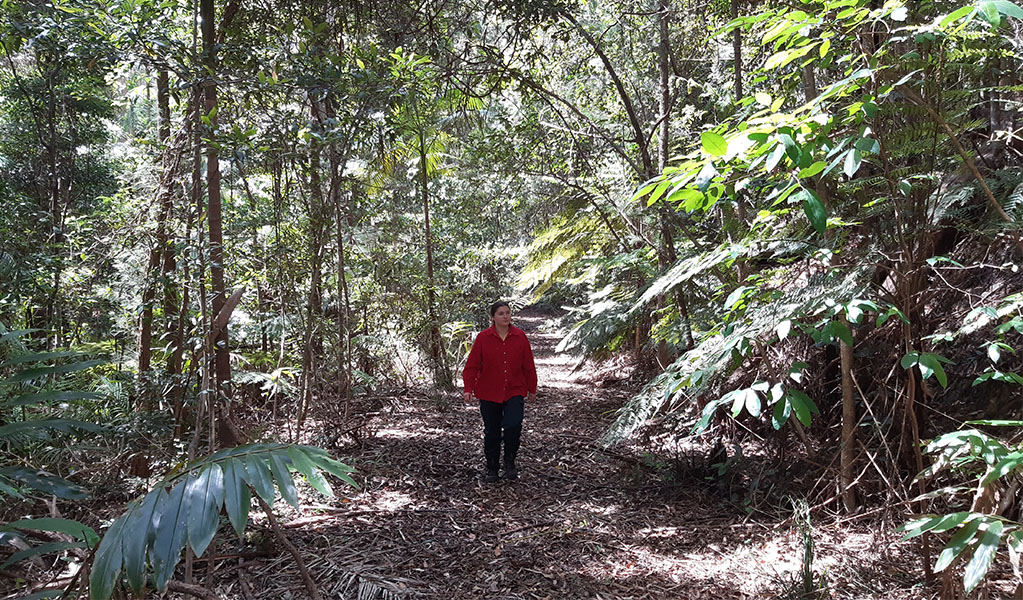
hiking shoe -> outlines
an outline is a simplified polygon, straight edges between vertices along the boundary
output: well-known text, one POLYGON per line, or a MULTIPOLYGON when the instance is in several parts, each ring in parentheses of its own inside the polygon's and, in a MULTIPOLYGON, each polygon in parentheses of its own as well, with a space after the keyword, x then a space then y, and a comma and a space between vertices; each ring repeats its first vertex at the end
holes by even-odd
POLYGON ((513 465, 505 465, 504 474, 504 478, 508 480, 516 480, 518 475, 516 467, 513 465))
POLYGON ((488 469, 484 479, 486 483, 494 483, 498 482, 499 478, 497 469, 488 469))

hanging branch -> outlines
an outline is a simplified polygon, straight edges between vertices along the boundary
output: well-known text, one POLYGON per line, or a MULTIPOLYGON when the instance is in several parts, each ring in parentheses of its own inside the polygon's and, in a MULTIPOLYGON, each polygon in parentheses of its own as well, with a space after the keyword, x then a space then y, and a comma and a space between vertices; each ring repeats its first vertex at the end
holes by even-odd
POLYGON ((1013 219, 1008 215, 997 201, 987 184, 986 180, 979 171, 974 162, 965 150, 955 134, 945 119, 918 95, 914 90, 904 85, 900 85, 899 89, 910 101, 924 109, 945 131, 957 152, 982 189, 989 203, 1005 222, 1012 223, 1013 219))

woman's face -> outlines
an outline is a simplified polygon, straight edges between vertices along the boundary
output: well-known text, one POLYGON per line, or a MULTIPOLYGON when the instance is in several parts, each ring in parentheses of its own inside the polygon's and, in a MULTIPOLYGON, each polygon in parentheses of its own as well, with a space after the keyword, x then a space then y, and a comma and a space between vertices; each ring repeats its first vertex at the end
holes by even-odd
POLYGON ((511 321, 511 312, 509 306, 500 306, 492 317, 495 324, 504 327, 510 325, 511 321))

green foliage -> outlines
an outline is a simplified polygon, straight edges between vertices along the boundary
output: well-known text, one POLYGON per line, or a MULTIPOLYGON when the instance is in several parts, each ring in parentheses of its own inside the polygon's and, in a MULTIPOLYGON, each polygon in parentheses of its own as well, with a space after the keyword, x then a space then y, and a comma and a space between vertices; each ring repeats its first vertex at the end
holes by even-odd
POLYGON ((0 541, 6 542, 12 538, 18 538, 26 548, 11 555, 0 567, 5 568, 21 561, 31 559, 39 556, 76 548, 88 550, 95 547, 99 541, 99 537, 93 529, 74 520, 58 518, 39 518, 37 519, 20 519, 6 524, 0 527, 0 541), (71 537, 75 541, 65 542, 52 542, 31 546, 22 534, 23 530, 41 531, 65 534, 71 537))
MULTIPOLYGON (((973 428, 941 435, 927 445, 927 452, 934 457, 934 463, 918 477, 929 479, 947 471, 973 485, 945 487, 929 495, 941 497, 950 502, 959 502, 973 498, 971 509, 940 515, 925 515, 900 527, 907 539, 929 532, 936 533, 956 530, 937 559, 934 570, 940 572, 954 565, 958 559, 969 560, 964 568, 963 585, 968 594, 984 580, 1001 545, 1005 544, 1012 556, 1018 556, 1023 547, 1023 524, 999 514, 998 494, 1000 490, 1014 490, 1023 467, 1023 447, 1005 445, 1001 440, 973 428)), ((1020 427, 1023 421, 972 421, 973 425, 1020 427)))
POLYGON ((6 423, 0 427, 0 438, 9 450, 15 452, 24 463, 0 467, 0 495, 20 496, 29 489, 67 499, 83 499, 86 495, 85 489, 51 473, 31 466, 33 456, 41 446, 52 444, 59 438, 105 431, 103 426, 90 422, 62 417, 64 403, 95 400, 99 394, 55 389, 56 376, 74 374, 107 363, 105 359, 80 360, 84 356, 76 352, 30 352, 18 340, 33 332, 29 330, 8 331, 0 324, 0 373, 7 376, 0 381, 0 413, 6 423))
POLYGON ((219 527, 219 514, 223 509, 237 534, 241 535, 248 519, 252 491, 269 504, 273 504, 277 489, 286 501, 297 507, 298 499, 291 471, 298 471, 319 492, 330 496, 334 493, 322 472, 332 474, 353 487, 358 487, 350 475, 351 468, 329 457, 325 451, 314 447, 279 444, 259 444, 226 449, 188 465, 165 479, 146 495, 130 504, 126 513, 112 523, 96 549, 89 581, 90 599, 99 600, 110 598, 122 573, 133 592, 140 594, 151 570, 154 588, 164 591, 186 544, 198 557, 203 554, 219 527))
POLYGON ((747 388, 726 391, 721 397, 706 403, 698 415, 695 411, 697 398, 715 389, 747 360, 761 355, 760 349, 785 343, 794 330, 825 344, 836 343, 849 332, 835 326, 833 316, 850 308, 859 311, 862 304, 855 299, 863 290, 863 271, 859 278, 836 272, 826 276, 815 276, 803 286, 783 292, 765 282, 756 288, 759 292, 757 299, 746 304, 733 304, 718 327, 708 332, 695 348, 685 354, 652 382, 621 410, 605 439, 609 441, 623 439, 661 411, 674 411, 680 420, 701 431, 708 427, 716 411, 723 406, 731 406, 734 417, 746 412, 756 417, 769 415, 773 426, 779 429, 793 413, 803 424, 809 424, 818 409, 814 400, 791 385, 800 383, 806 363, 797 362, 784 369, 767 370, 772 379, 761 381, 747 388), (762 410, 763 406, 771 407, 771 412, 762 410))

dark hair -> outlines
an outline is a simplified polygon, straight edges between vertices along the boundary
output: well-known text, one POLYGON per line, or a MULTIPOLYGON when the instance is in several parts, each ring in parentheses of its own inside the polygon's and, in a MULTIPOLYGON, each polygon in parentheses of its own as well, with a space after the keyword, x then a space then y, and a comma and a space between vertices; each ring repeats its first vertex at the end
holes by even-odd
POLYGON ((504 307, 510 307, 509 303, 505 301, 498 301, 491 305, 489 309, 489 313, 491 317, 495 317, 494 316, 499 308, 504 307))

